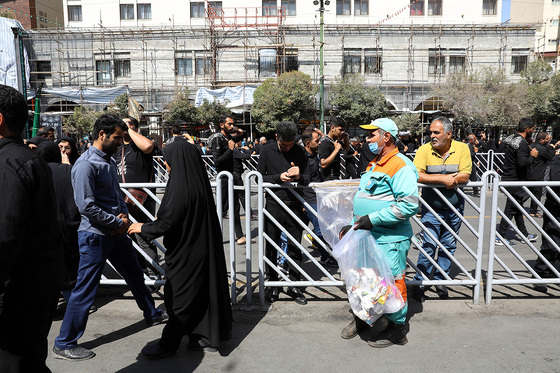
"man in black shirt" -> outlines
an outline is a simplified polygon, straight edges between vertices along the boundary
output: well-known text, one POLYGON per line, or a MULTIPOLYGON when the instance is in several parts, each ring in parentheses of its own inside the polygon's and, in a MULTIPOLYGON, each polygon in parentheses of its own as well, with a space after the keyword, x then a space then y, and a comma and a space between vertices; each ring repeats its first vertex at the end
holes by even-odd
POLYGON ((326 180, 340 179, 340 153, 341 149, 346 150, 349 148, 348 140, 348 136, 344 131, 343 124, 334 118, 330 123, 330 130, 326 137, 323 138, 319 147, 319 155, 324 176, 326 180))
POLYGON ((354 137, 350 142, 348 149, 343 151, 342 157, 345 161, 346 173, 348 178, 354 179, 358 178, 357 167, 359 152, 361 143, 357 137, 354 137))
MULTIPOLYGON (((532 181, 543 181, 545 177, 545 172, 548 164, 555 154, 555 147, 549 144, 551 136, 545 132, 540 132, 537 136, 536 140, 530 147, 538 150, 538 155, 527 171, 527 180, 532 181)), ((530 209, 530 215, 536 217, 543 217, 538 212, 538 204, 531 198, 530 209)), ((542 193, 542 187, 530 187, 529 189, 534 196, 540 200, 542 193)))
MULTIPOLYGON (((211 149, 214 163, 217 173, 224 171, 233 173, 233 151, 236 142, 240 141, 242 139, 243 131, 234 127, 234 120, 231 115, 222 115, 219 125, 220 131, 212 135, 208 139, 208 145, 211 149), (232 133, 237 135, 232 137, 232 133)), ((227 179, 223 178, 222 181, 222 214, 225 215, 228 209, 228 202, 227 179)))
MULTIPOLYGON (((148 183, 154 181, 154 166, 153 161, 154 143, 149 139, 139 133, 139 122, 134 118, 128 117, 123 119, 128 127, 123 139, 123 143, 113 156, 117 165, 117 171, 120 181, 124 183, 148 183)), ((158 263, 159 257, 156 246, 148 239, 139 234, 135 234, 130 236, 154 262, 158 263)), ((152 220, 136 206, 129 205, 129 214, 138 222, 145 223, 152 220)), ((156 201, 148 196, 143 205, 153 217, 155 211, 156 201)), ((144 257, 139 254, 138 258, 142 268, 145 273, 156 278, 157 276, 148 266, 144 257)))
MULTIPOLYGON (((528 144, 526 139, 531 137, 534 130, 534 123, 532 119, 525 118, 520 121, 518 128, 518 133, 507 137, 504 141, 506 145, 505 156, 502 180, 507 181, 522 181, 527 180, 527 169, 532 166, 534 161, 539 154, 537 149, 531 149, 528 144)), ((529 234, 525 225, 523 214, 508 197, 503 213, 509 219, 515 216, 515 221, 518 228, 525 237, 531 242, 537 242, 537 235, 529 234)), ((524 191, 522 187, 508 187, 507 189, 518 204, 522 205, 528 199, 528 195, 524 191)), ((504 241, 510 245, 515 245, 504 237, 509 225, 502 216, 502 218, 497 233, 501 235, 504 241)), ((495 245, 505 245, 497 236, 495 245)))
MULTIPOLYGON (((295 182, 302 186, 309 185, 310 177, 307 167, 307 157, 304 149, 295 143, 297 132, 297 127, 294 122, 284 121, 277 124, 276 142, 271 143, 262 148, 257 169, 263 176, 264 182, 281 184, 295 182)), ((267 193, 266 198, 266 209, 284 228, 289 234, 297 240, 301 239, 303 229, 288 212, 284 210, 272 196, 267 193)), ((273 191, 280 200, 294 213, 301 219, 303 215, 303 205, 288 189, 274 189, 273 191)), ((265 230, 270 238, 276 243, 280 242, 281 229, 276 226, 270 219, 265 219, 265 230)), ((290 256, 296 263, 301 264, 302 252, 292 244, 288 238, 288 252, 290 256)), ((299 288, 290 288, 287 293, 299 304, 306 304, 307 300, 299 288)), ((277 252, 274 246, 267 242, 265 253, 266 257, 273 263, 277 264, 277 252)), ((268 289, 266 296, 271 303, 278 299, 278 287, 268 289)), ((267 268, 270 281, 278 281, 278 273, 276 268, 267 268)), ((296 281, 300 279, 300 273, 295 269, 290 269, 290 276, 296 281)))
POLYGON ((0 372, 51 372, 45 363, 47 355, 47 338, 57 303, 61 284, 64 274, 62 237, 57 217, 56 199, 51 170, 45 161, 26 146, 20 136, 27 122, 28 110, 26 101, 21 93, 9 86, 0 85, 0 292, 0 372))

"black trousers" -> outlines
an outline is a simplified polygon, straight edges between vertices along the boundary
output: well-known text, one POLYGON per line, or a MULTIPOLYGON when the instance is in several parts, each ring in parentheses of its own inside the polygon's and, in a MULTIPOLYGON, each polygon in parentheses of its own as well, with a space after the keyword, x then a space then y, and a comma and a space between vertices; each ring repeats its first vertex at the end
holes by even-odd
MULTIPOLYGON (((283 209, 276 201, 271 200, 267 200, 266 205, 266 210, 282 225, 285 230, 297 240, 301 240, 303 229, 288 212, 283 209)), ((265 231, 276 244, 280 246, 280 238, 282 230, 278 227, 269 219, 265 217, 264 227, 265 231)), ((297 264, 301 266, 302 258, 302 252, 288 238, 288 254, 297 264)), ((277 249, 267 241, 265 252, 266 257, 273 263, 277 264, 277 249)), ((288 205, 295 214, 302 220, 304 220, 303 212, 303 208, 301 204, 288 205)), ((295 268, 290 268, 290 279, 297 281, 301 279, 301 275, 295 268)), ((278 273, 273 269, 267 268, 270 281, 274 281, 278 280, 278 273)))
MULTIPOLYGON (((534 196, 540 201, 543 191, 543 187, 529 187, 529 189, 534 196)), ((531 197, 530 210, 530 214, 534 214, 538 213, 538 206, 536 202, 531 197)))
MULTIPOLYGON (((526 228, 522 211, 515 206, 513 201, 508 198, 506 205, 503 212, 506 217, 511 220, 512 216, 515 218, 515 222, 518 228, 524 236, 528 236, 528 232, 526 228)), ((529 197, 520 187, 510 187, 506 188, 516 202, 518 202, 522 207, 529 197)), ((509 225, 502 216, 498 230, 498 232, 501 236, 505 238, 505 235, 509 226, 509 225)))
MULTIPOLYGON (((137 243, 140 247, 153 261, 158 262, 160 258, 158 253, 157 248, 152 242, 141 234, 132 234, 130 236, 133 241, 137 243)), ((138 259, 143 272, 150 274, 154 272, 149 265, 148 261, 139 253, 137 253, 138 259)), ((140 211, 136 212, 130 212, 131 216, 139 222, 144 223, 150 222, 151 220, 144 212, 140 211)), ((143 206, 147 209, 150 214, 155 215, 156 201, 150 197, 148 197, 143 206)))
MULTIPOLYGON (((550 241, 543 236, 540 253, 554 266, 556 260, 560 259, 560 254, 550 241)), ((543 222, 543 229, 560 248, 560 228, 544 213, 543 222)), ((538 257, 535 266, 535 270, 542 278, 556 277, 545 262, 538 257)), ((558 221, 560 221, 560 206, 547 200, 545 204, 546 209, 551 212, 558 221)))

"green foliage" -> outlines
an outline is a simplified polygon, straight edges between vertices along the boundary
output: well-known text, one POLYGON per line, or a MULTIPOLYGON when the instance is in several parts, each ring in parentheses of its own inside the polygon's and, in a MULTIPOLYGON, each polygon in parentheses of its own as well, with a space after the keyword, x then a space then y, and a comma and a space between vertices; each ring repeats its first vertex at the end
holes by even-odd
POLYGON ((91 109, 83 106, 79 106, 74 109, 73 114, 69 117, 64 119, 63 124, 63 130, 72 134, 76 134, 79 139, 80 139, 92 132, 94 124, 98 117, 104 113, 98 113, 91 109))
POLYGON ((222 115, 228 115, 232 112, 226 107, 227 103, 221 103, 217 101, 210 102, 206 99, 204 99, 202 104, 196 109, 196 118, 197 122, 205 126, 210 126, 212 125, 219 126, 219 120, 222 115))
POLYGON ((531 109, 527 96, 527 86, 520 83, 507 83, 504 71, 490 68, 485 68, 471 74, 465 73, 449 75, 447 82, 434 90, 434 94, 442 98, 443 102, 443 109, 450 112, 454 115, 457 122, 465 127, 487 125, 500 126, 504 128, 514 128, 521 118, 531 115, 531 109))
POLYGON ((121 95, 117 97, 116 97, 113 103, 107 107, 107 113, 115 115, 119 117, 120 118, 122 118, 128 115, 128 100, 129 94, 125 93, 121 95))
POLYGON ((188 122, 192 122, 196 121, 197 111, 195 107, 190 103, 189 98, 189 92, 187 88, 178 91, 175 99, 170 103, 168 112, 165 116, 165 119, 170 122, 177 122, 181 121, 188 122))
POLYGON ((420 118, 419 114, 411 113, 405 113, 391 118, 396 124, 399 130, 406 130, 410 131, 412 135, 416 135, 422 133, 423 127, 420 118))
POLYGON ((257 123, 257 130, 262 134, 273 132, 278 122, 289 120, 298 123, 300 119, 312 113, 314 106, 314 96, 317 90, 313 85, 310 76, 299 71, 285 72, 276 79, 268 79, 260 86, 255 90, 251 114, 257 123))
POLYGON ((336 80, 334 84, 330 86, 330 102, 337 111, 337 116, 350 125, 361 125, 370 122, 375 119, 386 116, 387 110, 385 98, 381 92, 374 87, 365 86, 365 79, 360 75, 356 74, 352 74, 336 80))
POLYGON ((540 84, 548 80, 552 77, 553 73, 553 69, 551 65, 543 60, 538 58, 527 66, 527 70, 521 72, 521 75, 529 85, 536 84, 540 84))
POLYGON ((12 19, 15 19, 14 12, 12 12, 6 9, 0 11, 0 17, 12 19))

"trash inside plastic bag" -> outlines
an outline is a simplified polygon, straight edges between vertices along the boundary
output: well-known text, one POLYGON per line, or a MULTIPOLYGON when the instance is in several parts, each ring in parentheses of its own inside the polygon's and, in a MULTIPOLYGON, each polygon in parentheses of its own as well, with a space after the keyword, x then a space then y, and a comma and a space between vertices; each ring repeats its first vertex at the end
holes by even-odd
POLYGON ((405 303, 399 290, 395 284, 393 275, 383 253, 378 249, 376 241, 369 231, 350 229, 338 244, 333 247, 333 255, 338 262, 342 276, 345 281, 349 302, 354 314, 362 320, 371 325, 382 315, 386 313, 393 313, 403 308, 405 303))
POLYGON ((354 180, 334 180, 314 185, 314 189, 317 197, 317 210, 320 229, 323 236, 327 243, 332 247, 339 242, 339 233, 342 227, 351 223, 353 216, 353 198, 359 186, 359 179, 354 180))

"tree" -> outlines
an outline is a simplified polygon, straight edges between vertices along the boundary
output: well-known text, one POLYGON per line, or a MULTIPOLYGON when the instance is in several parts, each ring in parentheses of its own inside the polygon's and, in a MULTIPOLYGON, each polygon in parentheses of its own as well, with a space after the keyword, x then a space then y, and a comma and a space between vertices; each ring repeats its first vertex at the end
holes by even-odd
POLYGON ((76 134, 79 139, 80 139, 92 132, 94 124, 97 119, 102 113, 98 113, 91 109, 83 106, 79 106, 74 109, 73 114, 69 117, 64 119, 63 128, 64 131, 69 133, 76 134))
POLYGON ((107 112, 114 115, 119 116, 117 117, 122 118, 128 115, 128 102, 129 94, 125 93, 121 95, 117 97, 116 97, 113 103, 107 107, 107 112))
POLYGON ((355 74, 346 75, 342 78, 337 78, 334 84, 330 86, 329 101, 336 110, 339 118, 350 125, 361 125, 370 122, 375 119, 386 116, 387 110, 386 100, 382 93, 375 87, 366 86, 365 80, 361 75, 355 74))
POLYGON ((226 107, 228 101, 221 103, 216 100, 211 102, 206 99, 204 99, 202 104, 196 109, 196 118, 197 122, 205 126, 218 125, 222 115, 230 115, 231 111, 226 107))
POLYGON ((165 119, 171 122, 177 122, 181 121, 188 122, 192 122, 196 121, 197 109, 189 102, 189 92, 187 88, 182 89, 184 90, 179 90, 176 95, 175 99, 171 102, 169 106, 169 110, 165 117, 165 119))
POLYGON ((423 127, 420 118, 419 114, 411 113, 405 113, 398 116, 391 118, 396 124, 399 130, 406 130, 410 131, 412 135, 416 135, 422 133, 423 127))
POLYGON ((299 71, 285 72, 276 79, 268 79, 260 86, 256 90, 254 94, 254 102, 252 106, 251 113, 257 124, 257 129, 262 135, 274 131, 278 122, 290 120, 298 123, 300 118, 310 115, 313 111, 314 105, 314 96, 317 90, 312 83, 310 76, 299 71))

